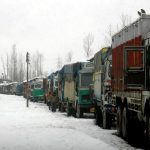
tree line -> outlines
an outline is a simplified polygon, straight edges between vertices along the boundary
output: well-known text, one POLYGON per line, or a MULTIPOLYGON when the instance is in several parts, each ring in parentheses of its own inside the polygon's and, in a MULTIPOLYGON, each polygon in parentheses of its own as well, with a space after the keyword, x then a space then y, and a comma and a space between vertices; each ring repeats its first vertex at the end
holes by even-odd
MULTIPOLYGON (((17 48, 15 43, 12 47, 11 53, 5 55, 5 57, 1 57, 2 68, 3 68, 2 78, 11 80, 12 81, 16 81, 21 82, 25 80, 26 78, 26 67, 25 54, 23 55, 22 53, 18 53, 17 48)), ((31 55, 30 53, 29 75, 29 79, 34 78, 34 77, 43 75, 43 66, 42 68, 43 62, 43 54, 42 54, 38 51, 35 52, 37 53, 31 55)), ((103 45, 100 46, 104 47, 111 46, 111 38, 114 33, 119 31, 119 28, 122 28, 126 26, 131 23, 131 17, 125 14, 121 14, 120 18, 120 22, 119 25, 117 25, 115 30, 113 30, 113 28, 111 24, 108 26, 104 34, 104 40, 103 45)), ((93 52, 92 46, 94 41, 94 36, 91 31, 83 38, 83 47, 84 53, 87 59, 88 59, 92 56, 93 52)), ((69 51, 66 55, 66 62, 71 64, 73 56, 73 52, 71 51, 69 51)), ((62 69, 60 68, 64 65, 63 64, 62 58, 58 56, 57 61, 57 69, 62 69)))
MULTIPOLYGON (((8 55, 8 52, 5 56, 1 56, 2 70, 2 78, 5 79, 12 80, 10 81, 23 82, 25 79, 26 81, 26 67, 25 54, 21 53, 23 52, 18 52, 16 44, 13 44, 12 47, 11 51, 8 55)), ((30 79, 35 77, 43 75, 43 66, 42 68, 43 62, 43 53, 42 55, 39 51, 35 51, 37 52, 33 54, 30 54, 29 59, 30 59, 29 68, 29 77, 30 79)))

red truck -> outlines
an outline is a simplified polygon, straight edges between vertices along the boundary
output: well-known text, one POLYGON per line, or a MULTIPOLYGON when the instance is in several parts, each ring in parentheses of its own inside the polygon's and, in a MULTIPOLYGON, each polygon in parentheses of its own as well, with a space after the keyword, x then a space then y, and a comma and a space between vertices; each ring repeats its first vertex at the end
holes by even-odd
POLYGON ((149 144, 150 142, 150 15, 142 14, 139 18, 128 26, 124 27, 122 30, 115 34, 112 38, 112 92, 117 108, 117 130, 120 136, 124 138, 130 138, 135 133, 134 131, 138 125, 139 129, 135 131, 137 133, 141 131, 146 133, 146 139, 149 144))

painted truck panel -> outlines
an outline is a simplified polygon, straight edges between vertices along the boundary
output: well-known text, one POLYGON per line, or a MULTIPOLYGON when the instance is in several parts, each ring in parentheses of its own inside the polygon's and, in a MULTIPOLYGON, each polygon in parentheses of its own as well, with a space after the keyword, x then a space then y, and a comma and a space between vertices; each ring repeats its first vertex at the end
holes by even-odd
POLYGON ((104 80, 110 80, 110 76, 108 76, 108 68, 109 70, 108 66, 110 65, 104 64, 106 62, 106 58, 111 55, 112 52, 110 47, 106 47, 104 48, 103 48, 94 55, 94 71, 93 75, 94 83, 94 93, 97 100, 100 100, 102 97, 101 98, 102 94, 103 91, 102 91, 104 83, 104 80), (107 75, 106 73, 107 71, 107 75))
POLYGON ((75 82, 73 81, 67 82, 69 81, 65 81, 64 92, 64 96, 65 100, 66 98, 70 101, 74 101, 75 99, 75 82))
MULTIPOLYGON (((112 78, 112 90, 117 92, 118 91, 122 91, 126 88, 124 85, 124 62, 123 64, 124 56, 124 48, 127 46, 142 46, 143 40, 147 34, 150 30, 150 25, 149 27, 150 21, 150 16, 148 15, 143 15, 143 16, 130 25, 124 28, 119 32, 112 37, 112 78)), ((142 66, 142 54, 140 51, 136 52, 131 52, 131 50, 128 54, 128 67, 139 67, 141 64, 142 66)))
POLYGON ((102 84, 101 86, 102 82, 101 84, 101 78, 102 74, 101 76, 102 73, 100 72, 96 72, 93 74, 94 78, 94 94, 98 101, 99 100, 101 99, 101 92, 102 94, 101 88, 102 84))
POLYGON ((93 105, 93 100, 90 96, 90 92, 89 89, 84 88, 80 88, 79 93, 79 98, 78 103, 84 107, 83 105, 85 105, 86 108, 86 105, 90 105, 88 104, 93 105))
POLYGON ((150 145, 150 128, 149 124, 150 116, 149 109, 150 111, 150 97, 149 93, 150 68, 149 61, 147 61, 149 56, 150 45, 149 41, 150 37, 149 38, 150 30, 150 15, 142 14, 139 19, 123 29, 112 37, 112 97, 113 97, 117 107, 117 126, 118 134, 124 138, 134 137, 136 131, 138 136, 141 136, 140 131, 144 133, 145 132, 146 137, 146 141, 148 141, 147 145, 150 145), (135 126, 139 126, 139 130, 135 130, 135 126), (139 121, 135 123, 136 119, 139 121))

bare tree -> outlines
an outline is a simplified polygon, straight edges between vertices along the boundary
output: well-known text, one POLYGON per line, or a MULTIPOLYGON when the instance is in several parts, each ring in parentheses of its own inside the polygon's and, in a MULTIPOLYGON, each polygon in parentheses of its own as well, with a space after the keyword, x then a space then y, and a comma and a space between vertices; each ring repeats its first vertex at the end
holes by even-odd
POLYGON ((66 60, 69 64, 72 60, 72 55, 73 57, 72 51, 70 51, 67 53, 66 60))
POLYGON ((22 54, 20 54, 19 57, 18 71, 18 81, 21 82, 23 81, 25 76, 24 63, 22 63, 26 60, 24 60, 22 54))
POLYGON ((17 74, 17 52, 16 45, 15 43, 12 47, 12 66, 13 70, 12 68, 13 76, 13 81, 17 81, 17 77, 18 79, 17 74))
POLYGON ((62 60, 58 55, 57 62, 57 69, 60 69, 62 66, 62 60))
POLYGON ((38 76, 37 75, 37 64, 36 55, 34 53, 31 58, 31 62, 30 63, 32 64, 32 68, 33 68, 31 72, 32 72, 32 77, 38 76))
POLYGON ((107 29, 104 35, 104 47, 107 46, 111 46, 112 40, 112 36, 114 32, 113 31, 112 25, 110 24, 107 28, 107 29))
POLYGON ((86 36, 85 37, 83 40, 83 45, 85 54, 88 59, 91 55, 92 53, 92 51, 91 47, 94 41, 94 37, 92 33, 90 33, 86 36))
POLYGON ((121 28, 123 28, 129 24, 131 23, 131 17, 125 14, 121 14, 121 18, 120 16, 121 20, 121 28))
POLYGON ((41 76, 43 73, 43 69, 42 65, 43 61, 43 56, 40 52, 39 55, 39 70, 40 68, 39 72, 41 76))
POLYGON ((25 71, 26 69, 25 64, 26 66, 25 62, 25 59, 23 59, 22 54, 18 54, 16 46, 16 44, 13 44, 12 47, 12 49, 10 54, 6 53, 6 56, 4 57, 1 56, 0 58, 2 63, 3 75, 3 77, 9 79, 13 81, 17 81, 22 82, 24 80, 25 76, 25 71))
POLYGON ((6 54, 7 60, 7 66, 6 64, 7 70, 7 79, 9 79, 9 58, 8 53, 6 54))
POLYGON ((48 76, 48 71, 44 71, 43 74, 44 76, 48 76))
POLYGON ((4 59, 1 55, 1 59, 3 70, 3 78, 6 78, 6 71, 4 59))
POLYGON ((8 66, 11 66, 9 67, 9 71, 10 79, 13 81, 17 81, 17 54, 16 47, 15 43, 12 47, 12 51, 10 55, 10 62, 8 66))
POLYGON ((113 28, 111 24, 108 26, 104 35, 104 46, 103 47, 107 46, 111 46, 112 41, 112 37, 115 32, 119 32, 119 30, 123 28, 129 24, 131 23, 131 17, 125 14, 121 14, 120 19, 120 23, 116 25, 116 28, 114 32, 113 28))
POLYGON ((37 51, 36 54, 36 75, 39 76, 40 75, 39 70, 39 51, 37 51))
POLYGON ((42 68, 43 64, 43 54, 38 51, 37 50, 35 55, 34 53, 31 58, 30 67, 31 71, 30 69, 30 76, 32 77, 39 76, 43 74, 43 66, 42 68))

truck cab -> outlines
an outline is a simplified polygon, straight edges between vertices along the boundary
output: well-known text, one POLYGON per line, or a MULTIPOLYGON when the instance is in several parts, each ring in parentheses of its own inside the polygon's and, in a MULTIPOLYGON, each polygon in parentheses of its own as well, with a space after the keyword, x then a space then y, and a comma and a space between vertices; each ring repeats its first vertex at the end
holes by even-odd
POLYGON ((76 91, 76 116, 79 118, 83 116, 83 113, 92 113, 94 112, 94 108, 93 93, 93 68, 94 70, 93 66, 93 62, 87 62, 86 64, 85 62, 83 69, 81 69, 78 73, 79 76, 78 81, 79 79, 76 91))
POLYGON ((112 68, 112 50, 110 47, 106 47, 104 48, 103 48, 94 55, 94 87, 95 103, 96 113, 95 111, 96 117, 96 124, 103 127, 104 128, 110 129, 112 124, 112 120, 115 120, 116 114, 116 106, 112 97, 112 89, 111 84, 112 78, 111 80, 112 68))
POLYGON ((43 84, 43 80, 37 80, 33 82, 32 81, 31 88, 31 94, 30 98, 31 100, 36 102, 41 101, 45 100, 44 99, 44 95, 43 84))

